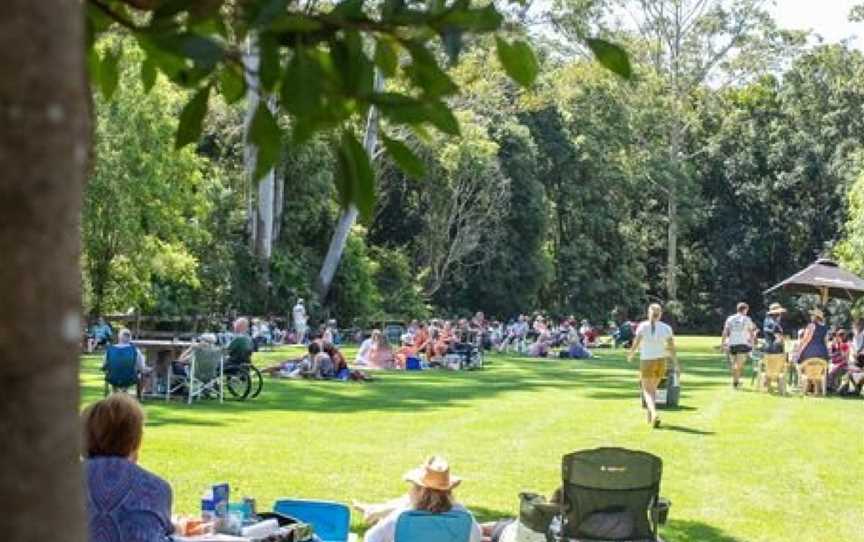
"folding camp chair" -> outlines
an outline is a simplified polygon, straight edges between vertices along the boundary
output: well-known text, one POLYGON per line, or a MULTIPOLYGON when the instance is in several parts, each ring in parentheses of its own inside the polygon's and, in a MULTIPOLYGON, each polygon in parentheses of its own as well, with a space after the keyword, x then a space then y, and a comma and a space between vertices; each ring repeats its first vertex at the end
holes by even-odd
POLYGON ((166 388, 166 400, 170 399, 171 394, 185 388, 187 395, 187 401, 190 405, 195 397, 200 397, 206 393, 211 392, 218 393, 220 402, 224 402, 224 387, 223 382, 224 368, 222 351, 218 348, 199 346, 194 350, 186 374, 176 374, 172 371, 169 372, 168 384, 166 388))
POLYGON ((279 499, 274 504, 273 511, 282 514, 292 517, 312 526, 314 533, 324 542, 348 542, 357 538, 349 532, 350 522, 350 511, 347 505, 338 502, 293 499, 279 499))
POLYGON ((136 396, 140 401, 142 397, 141 380, 137 368, 137 361, 138 351, 134 346, 120 347, 111 344, 106 351, 106 359, 103 369, 105 375, 104 396, 108 395, 109 391, 125 391, 134 385, 136 389, 136 396))
POLYGON ((469 542, 473 523, 472 517, 467 512, 453 511, 438 514, 418 511, 410 511, 401 513, 396 523, 394 542, 469 542))
POLYGON ((665 523, 670 503, 658 496, 662 474, 662 462, 660 458, 649 453, 618 448, 599 448, 567 454, 562 461, 562 514, 560 522, 560 533, 554 533, 554 539, 559 542, 612 541, 657 542, 661 540, 658 535, 659 525, 665 523))
POLYGON ((787 359, 786 354, 772 354, 766 353, 763 358, 763 369, 760 375, 758 385, 760 390, 770 391, 772 387, 772 383, 776 383, 778 391, 781 395, 785 395, 786 389, 786 369, 787 359))
POLYGON ((822 396, 827 395, 827 377, 828 365, 826 360, 819 358, 808 358, 801 363, 799 369, 799 387, 803 396, 807 395, 810 384, 814 383, 814 393, 820 393, 820 387, 822 396))

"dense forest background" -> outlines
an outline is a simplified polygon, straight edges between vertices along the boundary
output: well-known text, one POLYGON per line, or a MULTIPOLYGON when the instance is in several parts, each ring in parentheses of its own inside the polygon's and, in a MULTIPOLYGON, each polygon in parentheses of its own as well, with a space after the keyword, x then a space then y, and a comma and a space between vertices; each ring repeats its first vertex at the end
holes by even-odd
POLYGON ((823 43, 801 32, 777 28, 755 0, 642 3, 634 0, 562 0, 508 14, 527 29, 541 63, 541 77, 531 90, 521 89, 503 75, 490 38, 473 38, 450 74, 462 90, 451 102, 462 128, 460 138, 399 132, 423 162, 423 175, 411 179, 384 154, 376 153, 377 200, 373 216, 351 228, 333 285, 323 298, 315 284, 341 214, 333 182, 337 163, 325 134, 300 147, 285 140, 280 161, 273 250, 270 258, 260 258, 251 239, 259 194, 244 171, 244 101, 229 106, 214 96, 200 143, 177 152, 172 144, 178 116, 188 96, 160 77, 146 93, 138 69, 141 52, 128 42, 108 39, 100 45, 118 61, 119 82, 110 102, 96 95, 95 165, 87 188, 82 226, 85 303, 90 314, 134 311, 145 314, 287 314, 299 296, 305 298, 315 321, 330 315, 344 325, 364 325, 381 320, 470 313, 479 310, 504 319, 535 308, 605 322, 615 310, 636 317, 648 301, 660 300, 683 329, 714 330, 740 299, 761 307, 763 290, 822 255, 836 258, 855 271, 864 271, 864 54, 843 44, 823 43), (595 63, 573 38, 590 33, 608 36, 628 49, 635 74, 626 81, 595 63), (679 6, 666 13, 657 6, 679 6))

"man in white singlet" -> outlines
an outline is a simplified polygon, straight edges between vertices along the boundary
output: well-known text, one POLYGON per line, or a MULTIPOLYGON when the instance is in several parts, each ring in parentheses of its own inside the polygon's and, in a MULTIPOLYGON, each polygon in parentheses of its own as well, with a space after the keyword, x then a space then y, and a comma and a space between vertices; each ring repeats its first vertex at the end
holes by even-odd
POLYGON ((733 383, 733 388, 738 388, 740 384, 740 379, 743 366, 753 348, 756 336, 757 329, 751 318, 747 314, 750 308, 745 302, 739 302, 736 308, 736 313, 727 318, 722 334, 722 345, 729 352, 732 362, 731 368, 733 383))

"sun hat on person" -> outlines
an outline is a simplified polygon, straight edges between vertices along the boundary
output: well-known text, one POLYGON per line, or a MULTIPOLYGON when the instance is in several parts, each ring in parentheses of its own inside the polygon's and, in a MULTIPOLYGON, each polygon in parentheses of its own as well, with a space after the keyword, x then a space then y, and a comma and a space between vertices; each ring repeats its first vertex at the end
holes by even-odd
POLYGON ((404 480, 421 487, 441 491, 450 491, 461 483, 461 478, 451 475, 449 463, 443 458, 439 456, 432 456, 421 466, 408 472, 404 476, 404 480))
POLYGON ((824 314, 822 310, 817 308, 811 310, 810 313, 811 316, 817 318, 821 320, 824 320, 824 314))
POLYGON ((772 303, 769 307, 768 314, 780 314, 785 313, 788 311, 778 303, 772 303))

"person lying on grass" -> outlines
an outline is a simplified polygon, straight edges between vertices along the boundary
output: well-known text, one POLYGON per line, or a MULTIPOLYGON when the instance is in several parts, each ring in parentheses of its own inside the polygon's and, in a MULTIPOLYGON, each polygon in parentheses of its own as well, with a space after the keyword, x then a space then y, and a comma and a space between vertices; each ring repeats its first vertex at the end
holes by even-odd
POLYGON ((306 356, 298 360, 288 360, 263 369, 261 372, 273 376, 278 376, 288 378, 306 378, 323 379, 334 378, 336 374, 334 363, 330 356, 325 352, 323 352, 321 346, 318 341, 313 341, 308 346, 308 352, 306 356))
MULTIPOLYGON (((401 498, 382 504, 372 505, 355 503, 354 507, 361 511, 368 522, 374 522, 374 526, 365 533, 364 542, 394 542, 396 524, 400 515, 407 511, 425 511, 437 514, 453 511, 471 514, 464 506, 456 502, 452 490, 460 484, 461 478, 451 475, 449 464, 444 458, 432 456, 423 465, 406 473, 404 479, 411 484, 408 494, 401 498)), ((481 526, 472 517, 472 526, 469 542, 482 542, 483 538, 481 526)))

